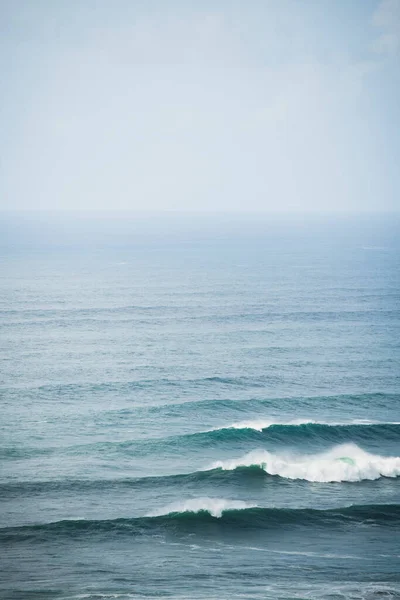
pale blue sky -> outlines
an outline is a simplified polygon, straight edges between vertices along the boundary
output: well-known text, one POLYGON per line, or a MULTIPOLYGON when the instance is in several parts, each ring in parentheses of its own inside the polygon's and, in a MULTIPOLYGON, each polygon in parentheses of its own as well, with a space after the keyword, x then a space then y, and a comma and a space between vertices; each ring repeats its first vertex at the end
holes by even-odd
POLYGON ((0 83, 2 91, 0 105, 0 209, 88 209, 268 211, 387 211, 400 209, 400 0, 158 0, 1 0, 0 83))

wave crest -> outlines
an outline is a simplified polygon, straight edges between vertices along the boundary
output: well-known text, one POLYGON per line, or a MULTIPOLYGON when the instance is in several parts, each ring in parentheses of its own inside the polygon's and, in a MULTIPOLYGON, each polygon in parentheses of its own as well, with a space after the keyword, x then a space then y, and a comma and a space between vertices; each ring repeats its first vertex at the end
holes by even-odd
POLYGON ((260 419, 245 421, 235 422, 231 424, 218 427, 212 429, 209 431, 222 431, 232 429, 250 429, 261 432, 272 427, 298 427, 304 425, 310 425, 332 427, 350 427, 354 426, 358 427, 362 426, 366 427, 379 426, 387 426, 400 425, 400 422, 388 422, 372 421, 365 419, 354 420, 347 422, 334 422, 319 420, 318 421, 308 418, 301 418, 287 421, 277 420, 272 420, 260 419))
POLYGON ((257 505, 241 501, 237 501, 224 499, 205 497, 201 497, 174 503, 150 513, 146 516, 153 517, 165 516, 167 515, 174 514, 207 512, 214 517, 220 518, 225 511, 232 510, 243 510, 256 507, 257 505))
POLYGON ((312 482, 356 482, 364 480, 375 480, 381 477, 389 477, 394 478, 400 476, 400 457, 385 457, 368 453, 354 444, 345 444, 336 447, 327 452, 314 455, 304 455, 274 454, 264 450, 257 450, 249 453, 239 459, 221 460, 214 462, 207 470, 217 469, 228 470, 234 470, 241 467, 252 467, 257 466, 271 475, 277 475, 284 478, 306 480, 312 482))

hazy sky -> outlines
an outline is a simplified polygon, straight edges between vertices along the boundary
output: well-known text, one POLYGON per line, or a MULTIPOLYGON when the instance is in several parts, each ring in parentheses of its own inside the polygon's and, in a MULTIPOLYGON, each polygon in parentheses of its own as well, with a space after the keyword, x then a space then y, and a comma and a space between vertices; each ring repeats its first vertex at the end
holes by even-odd
POLYGON ((4 209, 90 209, 264 211, 400 210, 400 0, 0 0, 0 130, 0 207, 4 209))

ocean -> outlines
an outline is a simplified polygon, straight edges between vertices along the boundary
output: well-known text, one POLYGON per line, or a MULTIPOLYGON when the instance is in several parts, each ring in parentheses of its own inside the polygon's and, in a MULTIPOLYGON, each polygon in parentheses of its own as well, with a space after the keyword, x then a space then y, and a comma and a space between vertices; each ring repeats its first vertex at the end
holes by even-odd
POLYGON ((9 600, 248 599, 372 600, 400 598, 400 220, 398 216, 320 216, 172 215, 10 213, 0 218, 0 539, 1 553, 0 598, 9 600))

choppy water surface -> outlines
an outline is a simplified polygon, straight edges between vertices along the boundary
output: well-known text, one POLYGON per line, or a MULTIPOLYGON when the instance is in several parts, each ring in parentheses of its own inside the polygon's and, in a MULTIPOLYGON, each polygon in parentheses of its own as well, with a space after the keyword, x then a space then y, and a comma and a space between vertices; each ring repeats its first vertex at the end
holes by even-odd
POLYGON ((202 598, 357 599, 400 598, 400 228, 397 219, 336 220, 305 223, 226 223, 221 217, 219 222, 152 228, 152 222, 50 223, 3 221, 1 251, 0 329, 1 359, 0 490, 1 598, 20 599, 202 598))

